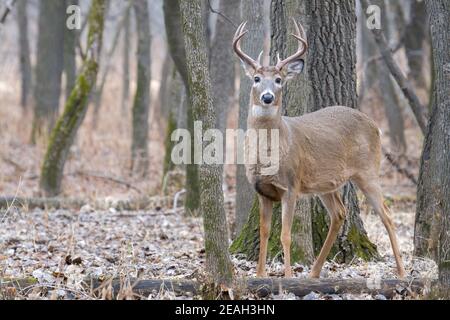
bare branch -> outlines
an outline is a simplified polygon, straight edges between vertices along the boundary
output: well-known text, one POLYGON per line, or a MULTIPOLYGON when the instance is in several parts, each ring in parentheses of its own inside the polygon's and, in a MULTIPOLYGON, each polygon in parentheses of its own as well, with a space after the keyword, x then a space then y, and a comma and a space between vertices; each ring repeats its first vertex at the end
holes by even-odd
MULTIPOLYGON (((382 29, 375 29, 374 27, 371 31, 378 46, 384 61, 392 75, 401 89, 409 103, 412 110, 415 116, 417 122, 423 134, 425 135, 427 128, 427 122, 423 113, 426 107, 424 107, 415 93, 411 85, 404 75, 396 62, 393 57, 392 52, 388 45, 383 33, 382 29)), ((370 1, 366 0, 362 0, 363 8, 367 16, 368 16, 366 9, 370 6, 370 1)))

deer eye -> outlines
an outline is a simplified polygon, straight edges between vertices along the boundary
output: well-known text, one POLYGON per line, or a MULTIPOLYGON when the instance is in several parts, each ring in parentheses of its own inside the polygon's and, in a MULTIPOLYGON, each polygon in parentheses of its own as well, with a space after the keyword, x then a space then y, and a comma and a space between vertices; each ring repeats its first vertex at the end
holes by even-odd
POLYGON ((278 78, 275 79, 275 83, 277 84, 281 84, 282 80, 279 76, 278 78))
POLYGON ((256 83, 259 83, 261 81, 260 77, 256 76, 254 79, 255 84, 256 83))

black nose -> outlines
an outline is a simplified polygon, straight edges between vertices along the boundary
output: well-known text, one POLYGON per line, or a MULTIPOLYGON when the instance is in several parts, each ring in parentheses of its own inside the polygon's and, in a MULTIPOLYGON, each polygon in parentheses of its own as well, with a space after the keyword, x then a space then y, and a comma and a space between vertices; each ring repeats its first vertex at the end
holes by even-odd
POLYGON ((273 95, 269 93, 265 93, 262 97, 262 101, 266 104, 269 104, 273 102, 274 98, 274 96, 273 95))

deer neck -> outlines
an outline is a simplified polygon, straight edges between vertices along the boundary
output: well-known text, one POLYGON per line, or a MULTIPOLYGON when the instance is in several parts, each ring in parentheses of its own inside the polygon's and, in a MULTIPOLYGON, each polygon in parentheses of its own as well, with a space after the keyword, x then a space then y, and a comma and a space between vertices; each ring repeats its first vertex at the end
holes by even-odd
POLYGON ((247 121, 247 127, 250 129, 280 129, 282 124, 281 111, 282 101, 281 96, 278 100, 276 105, 268 106, 263 106, 259 100, 255 100, 251 93, 250 103, 247 121))

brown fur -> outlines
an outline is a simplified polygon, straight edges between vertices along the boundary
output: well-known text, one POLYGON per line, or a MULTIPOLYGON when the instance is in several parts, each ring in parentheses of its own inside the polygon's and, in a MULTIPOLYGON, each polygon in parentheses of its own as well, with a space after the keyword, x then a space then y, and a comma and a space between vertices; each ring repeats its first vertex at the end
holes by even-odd
MULTIPOLYGON (((260 198, 260 231, 261 243, 257 274, 265 277, 265 265, 273 202, 282 201, 282 232, 281 237, 285 260, 285 276, 291 277, 290 258, 291 231, 295 202, 300 196, 314 194, 319 195, 331 217, 331 225, 325 242, 311 272, 311 277, 318 277, 329 252, 345 219, 345 209, 338 191, 347 181, 352 180, 366 195, 385 225, 389 235, 396 260, 399 275, 403 277, 405 273, 400 255, 392 221, 388 209, 384 206, 379 185, 379 173, 381 157, 381 148, 380 131, 374 122, 364 114, 351 108, 340 106, 328 107, 300 117, 281 117, 282 89, 274 90, 275 102, 268 106, 262 106, 259 96, 264 87, 254 86, 250 95, 250 107, 276 108, 273 116, 254 116, 251 109, 249 112, 248 129, 267 129, 270 136, 270 129, 279 129, 280 158, 279 171, 276 175, 266 176, 260 175, 260 165, 247 165, 247 177, 254 186, 260 198)), ((264 78, 266 85, 277 76, 285 76, 271 67, 259 69, 254 73, 264 78)))

